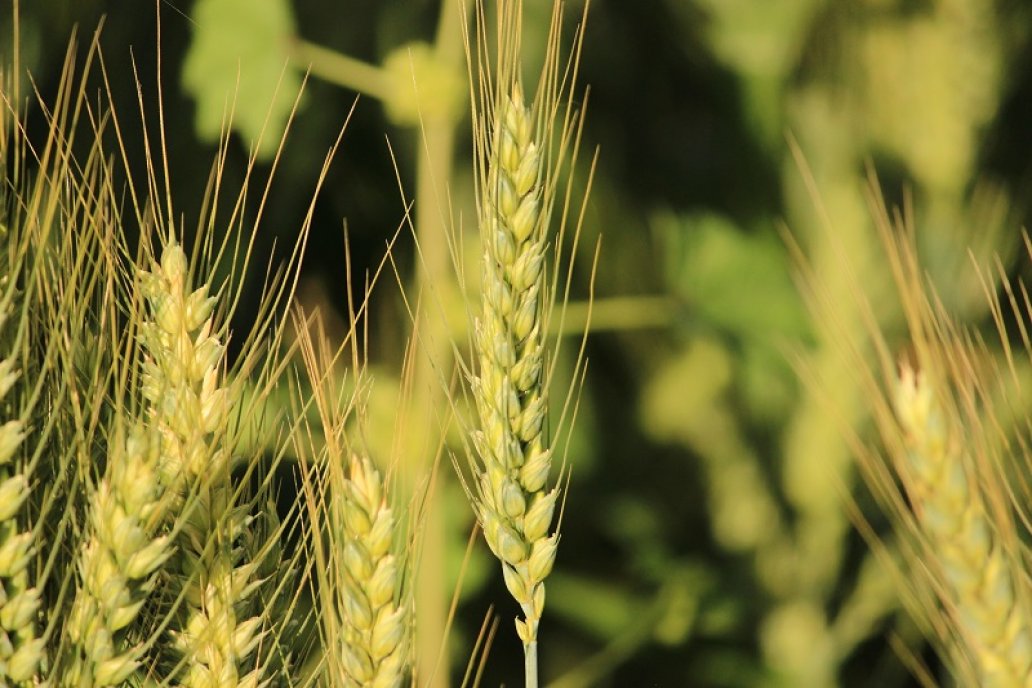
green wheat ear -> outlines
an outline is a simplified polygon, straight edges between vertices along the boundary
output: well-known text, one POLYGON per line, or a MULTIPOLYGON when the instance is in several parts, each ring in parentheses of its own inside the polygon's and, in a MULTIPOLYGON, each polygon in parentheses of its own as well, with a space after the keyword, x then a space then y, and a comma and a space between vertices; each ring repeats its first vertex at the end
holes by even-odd
MULTIPOLYGON (((576 160, 583 120, 572 97, 588 4, 574 38, 574 47, 564 69, 560 57, 562 4, 554 1, 544 60, 534 97, 526 100, 522 80, 522 1, 498 2, 497 46, 487 45, 484 2, 477 2, 477 39, 466 44, 473 104, 474 171, 481 252, 481 305, 472 327, 470 387, 477 411, 476 429, 471 434, 470 469, 472 479, 463 483, 489 547, 501 563, 504 582, 523 613, 514 623, 524 648, 526 688, 538 687, 537 644, 546 598, 545 582, 556 561, 559 533, 553 524, 560 488, 548 486, 555 448, 545 426, 549 413, 550 360, 558 354, 560 341, 547 351, 544 342, 558 291, 558 267, 570 239, 569 258, 573 260, 580 235, 580 220, 571 221, 572 171, 562 194, 559 180, 576 160), (557 260, 550 267, 549 250, 557 260)), ((575 387, 570 389, 553 431, 567 430, 575 387)), ((562 322, 568 290, 564 290, 559 311, 562 322)), ((574 366, 581 371, 584 343, 574 366)))
MULTIPOLYGON (((40 606, 39 591, 30 584, 28 567, 33 554, 33 533, 20 530, 17 519, 29 492, 29 479, 19 468, 16 459, 25 436, 23 423, 20 419, 0 416, 0 485, 0 684, 30 685, 44 654, 44 640, 36 637, 34 619, 40 606)), ((6 412, 8 407, 3 403, 8 392, 20 377, 12 358, 2 358, 0 362, 0 411, 6 412)), ((0 330, 4 327, 7 314, 4 304, 0 304, 0 330)))
POLYGON ((211 440, 225 419, 228 392, 220 383, 220 369, 224 347, 213 330, 212 315, 217 299, 209 295, 207 284, 195 289, 190 288, 187 259, 181 246, 172 242, 163 250, 160 261, 149 271, 139 270, 141 290, 149 306, 149 316, 141 323, 139 337, 146 354, 142 389, 149 406, 149 419, 161 437, 161 475, 164 484, 172 487, 173 501, 166 508, 173 517, 181 508, 191 482, 209 474, 224 475, 228 469, 228 453, 220 447, 211 445, 211 440))
POLYGON ((1011 561, 1001 548, 978 487, 972 485, 962 457, 963 440, 936 399, 934 387, 925 376, 903 364, 897 385, 895 408, 905 439, 909 484, 918 522, 929 545, 929 559, 940 568, 947 588, 945 600, 959 627, 959 641, 969 649, 983 686, 1027 686, 1032 679, 1032 631, 1029 617, 1016 590, 1011 561))
POLYGON ((483 261, 483 311, 475 326, 475 347, 480 369, 473 386, 481 427, 473 436, 479 458, 475 509, 491 550, 501 561, 506 586, 523 610, 524 619, 515 621, 525 648, 533 650, 545 601, 544 580, 551 571, 556 554, 557 534, 549 536, 558 490, 545 491, 552 455, 542 435, 547 399, 543 383, 542 306, 544 299, 543 273, 545 240, 543 235, 540 145, 533 139, 534 125, 518 84, 496 113, 487 177, 482 234, 485 250, 483 261))
POLYGON ((397 525, 392 509, 388 505, 380 475, 368 459, 352 455, 350 475, 345 484, 343 502, 344 545, 342 555, 343 561, 344 643, 342 655, 348 678, 343 685, 350 687, 395 688, 401 685, 408 663, 408 608, 401 600, 401 575, 392 548, 397 525))
POLYGON ((121 686, 141 664, 142 648, 132 646, 127 637, 155 583, 155 574, 172 553, 168 537, 154 535, 153 516, 157 513, 163 491, 158 479, 157 437, 138 424, 126 438, 118 427, 112 439, 106 474, 91 496, 89 518, 90 534, 81 551, 79 559, 80 583, 66 629, 77 650, 74 661, 61 678, 64 686, 121 686))
MULTIPOLYGON (((301 425, 293 437, 297 451, 309 552, 322 652, 319 661, 317 685, 345 688, 396 688, 417 682, 417 677, 405 680, 413 671, 414 609, 411 586, 413 541, 409 529, 394 508, 397 494, 364 450, 355 446, 352 435, 361 435, 366 416, 369 388, 353 335, 345 338, 345 343, 334 354, 317 313, 310 322, 299 309, 296 332, 307 385, 297 387, 295 401, 301 425), (343 381, 334 364, 350 345, 356 382, 343 381)), ((349 331, 354 334, 362 323, 353 313, 349 331)))
POLYGON ((150 420, 160 437, 161 478, 172 492, 166 519, 181 522, 176 560, 184 602, 171 629, 175 647, 186 664, 179 681, 184 686, 232 685, 257 687, 263 685, 263 666, 256 666, 255 652, 262 637, 263 613, 253 613, 259 587, 257 573, 260 563, 251 547, 238 547, 254 526, 246 506, 238 504, 231 480, 231 457, 226 428, 230 399, 222 370, 224 347, 214 330, 213 315, 216 298, 209 296, 208 285, 191 288, 186 254, 178 244, 170 242, 151 271, 139 271, 142 288, 151 315, 141 326, 141 340, 147 352, 143 382, 150 420))

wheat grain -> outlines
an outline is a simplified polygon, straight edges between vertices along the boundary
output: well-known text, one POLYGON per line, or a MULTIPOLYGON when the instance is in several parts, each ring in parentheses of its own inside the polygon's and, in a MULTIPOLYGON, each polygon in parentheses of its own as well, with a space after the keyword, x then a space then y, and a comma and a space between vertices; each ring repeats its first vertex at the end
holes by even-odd
POLYGON ((543 381, 542 319, 544 247, 544 223, 541 216, 540 157, 530 110, 525 105, 518 83, 496 112, 492 149, 484 191, 485 215, 482 220, 483 260, 483 312, 475 327, 475 345, 480 369, 473 386, 480 419, 480 429, 473 437, 480 460, 475 508, 489 546, 502 563, 505 584, 524 612, 524 619, 515 621, 529 659, 536 651, 537 632, 545 601, 544 582, 554 563, 558 535, 548 536, 558 492, 545 490, 552 456, 542 434, 547 402, 543 381))
POLYGON ((960 640, 970 651, 963 654, 974 659, 981 686, 1028 686, 1032 680, 1032 631, 1029 627, 1029 617, 1016 590, 1011 561, 1001 547, 977 485, 973 484, 962 459, 964 438, 941 407, 928 377, 903 364, 896 389, 895 405, 909 458, 904 471, 910 485, 918 522, 929 545, 928 549, 941 571, 948 593, 946 603, 960 631, 960 640))

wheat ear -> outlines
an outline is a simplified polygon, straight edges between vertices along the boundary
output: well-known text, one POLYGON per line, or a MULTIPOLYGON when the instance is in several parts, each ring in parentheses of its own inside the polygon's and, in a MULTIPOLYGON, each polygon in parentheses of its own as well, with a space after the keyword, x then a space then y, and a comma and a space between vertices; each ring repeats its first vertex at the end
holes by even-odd
POLYGON ((1032 634, 1029 627, 1029 617, 1017 592, 1010 561, 1001 548, 977 486, 973 484, 962 459, 962 440, 937 402, 934 389, 925 376, 903 364, 898 381, 895 403, 909 461, 906 472, 919 525, 928 541, 929 549, 944 577, 949 611, 956 616, 961 641, 968 649, 983 686, 1028 686, 1032 681, 1032 634))
POLYGON ((343 547, 337 549, 343 559, 343 589, 344 625, 342 655, 346 676, 344 687, 393 688, 400 686, 409 663, 408 620, 407 606, 401 598, 401 576, 396 557, 391 553, 396 525, 392 510, 388 505, 379 473, 368 459, 352 456, 350 477, 346 480, 342 505, 343 547))
POLYGON ((139 666, 142 648, 128 646, 127 635, 154 585, 156 573, 172 552, 167 536, 154 536, 155 520, 163 491, 158 478, 158 456, 156 437, 138 425, 124 438, 117 430, 112 441, 106 474, 92 496, 89 516, 90 534, 82 549, 79 560, 80 582, 66 629, 76 649, 75 660, 62 676, 62 685, 72 687, 122 685, 139 666))
POLYGON ((139 271, 142 294, 150 306, 150 316, 140 325, 140 340, 147 354, 144 363, 142 392, 149 405, 150 420, 161 436, 161 477, 164 484, 173 487, 174 501, 167 505, 168 514, 174 514, 182 509, 190 481, 206 475, 225 472, 227 452, 212 445, 212 437, 222 426, 225 416, 228 392, 220 386, 220 366, 225 348, 212 332, 212 314, 217 298, 209 296, 207 284, 191 291, 186 256, 179 244, 172 243, 163 250, 160 262, 149 271, 139 271))
MULTIPOLYGON (((15 458, 24 439, 24 429, 22 420, 12 419, 0 424, 0 685, 29 685, 43 657, 43 640, 35 636, 34 620, 40 605, 39 592, 30 585, 28 566, 33 554, 33 533, 19 530, 18 515, 29 494, 29 482, 27 477, 16 465, 15 458)), ((0 359, 0 410, 7 410, 2 404, 8 392, 20 376, 11 358, 0 359)), ((6 310, 0 306, 0 329, 6 318, 6 310)))
POLYGON ((180 245, 170 242, 151 271, 141 271, 141 285, 153 317, 141 327, 142 342, 147 351, 143 386, 153 424, 161 435, 161 474, 164 482, 174 488, 175 506, 183 509, 177 557, 182 579, 184 604, 177 627, 172 630, 176 646, 186 662, 186 672, 179 682, 184 686, 258 686, 263 684, 261 667, 246 671, 260 638, 261 615, 240 619, 241 612, 250 608, 260 583, 255 580, 258 564, 247 549, 233 544, 246 539, 251 521, 247 508, 235 505, 230 477, 230 450, 221 443, 225 436, 229 391, 221 382, 224 347, 213 330, 212 312, 217 299, 208 295, 208 286, 190 289, 187 259, 180 245))
POLYGON ((473 438, 480 460, 475 508, 489 547, 501 561, 506 586, 521 607, 525 618, 515 622, 527 656, 528 685, 536 685, 536 644, 538 627, 545 601, 544 580, 551 570, 556 555, 557 535, 549 536, 558 490, 545 491, 552 456, 542 434, 547 402, 543 381, 542 321, 544 245, 540 182, 541 168, 539 146, 533 139, 534 128, 531 115, 518 84, 497 110, 486 182, 482 238, 486 248, 483 260, 483 312, 475 327, 475 345, 480 367, 473 388, 480 419, 480 429, 473 438))

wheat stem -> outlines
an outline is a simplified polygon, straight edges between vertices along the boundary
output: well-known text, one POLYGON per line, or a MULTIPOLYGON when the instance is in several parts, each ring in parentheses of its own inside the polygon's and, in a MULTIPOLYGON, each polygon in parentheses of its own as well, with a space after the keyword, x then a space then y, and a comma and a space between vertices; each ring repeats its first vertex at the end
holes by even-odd
POLYGON ((525 644, 525 684, 526 688, 538 688, 538 673, 537 650, 537 641, 535 640, 525 644))

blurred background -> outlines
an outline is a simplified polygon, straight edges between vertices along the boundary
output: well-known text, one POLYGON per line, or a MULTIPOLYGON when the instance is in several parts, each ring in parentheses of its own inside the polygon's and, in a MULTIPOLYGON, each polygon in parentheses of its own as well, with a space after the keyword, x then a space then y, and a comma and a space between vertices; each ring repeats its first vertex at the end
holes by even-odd
MULTIPOLYGON (((857 533, 851 513, 862 512, 892 551, 892 539, 863 487, 837 423, 843 419, 860 432, 868 425, 859 388, 800 295, 786 236, 798 243, 847 329, 865 330, 840 264, 844 248, 890 340, 901 325, 864 195, 871 168, 889 201, 910 200, 926 267, 946 306, 966 322, 988 326, 988 306, 969 261, 999 255, 1006 274, 1028 273, 1021 235, 1032 201, 1032 8, 1017 0, 596 0, 590 7, 575 101, 587 107, 581 156, 571 175, 575 200, 583 190, 596 146, 600 154, 578 246, 568 240, 561 253, 573 257, 570 315, 557 369, 555 398, 561 400, 574 372, 596 242, 601 236, 587 374, 567 452, 571 476, 541 642, 542 675, 550 686, 918 686, 907 663, 924 663, 936 680, 949 681, 901 607, 893 578, 857 533), (823 402, 801 384, 794 365, 801 362, 821 382, 823 402)), ((21 3, 21 56, 43 98, 52 100, 72 31, 83 58, 96 27, 131 166, 144 167, 143 129, 157 142, 157 17, 161 20, 161 65, 171 191, 186 228, 198 222, 221 127, 234 111, 222 184, 235 195, 255 149, 257 180, 267 177, 306 69, 312 69, 280 155, 258 234, 258 264, 292 244, 309 208, 323 158, 352 113, 318 199, 298 296, 307 308, 322 308, 332 334, 342 335, 349 289, 357 300, 399 228, 394 261, 372 293, 369 364, 376 380, 365 434, 378 459, 405 454, 398 484, 420 490, 435 457, 442 418, 427 411, 442 394, 439 372, 403 373, 402 363, 413 325, 403 294, 428 304, 420 325, 428 360, 446 368, 452 340, 464 353, 465 302, 444 232, 466 250, 469 298, 477 297, 468 87, 458 3, 423 0, 165 0, 155 2, 33 0, 21 3), (394 417, 407 407, 414 431, 400 450, 394 417), (345 279, 345 227, 354 279, 345 279)), ((421 559, 420 647, 437 647, 461 570, 461 594, 443 658, 420 665, 427 686, 459 685, 491 606, 498 623, 481 685, 519 685, 523 657, 510 620, 516 612, 487 549, 479 540, 462 567, 473 519, 452 467, 454 443, 443 451, 421 559)), ((525 0, 525 70, 529 81, 542 60, 551 2, 525 0)), ((564 47, 573 45, 584 2, 569 0, 564 11, 564 47)), ((256 273, 251 298, 235 315, 245 329, 262 281, 256 273)), ((248 189, 249 218, 256 213, 262 185, 248 189)), ((11 12, 4 10, 2 36, 10 56, 11 12)))

